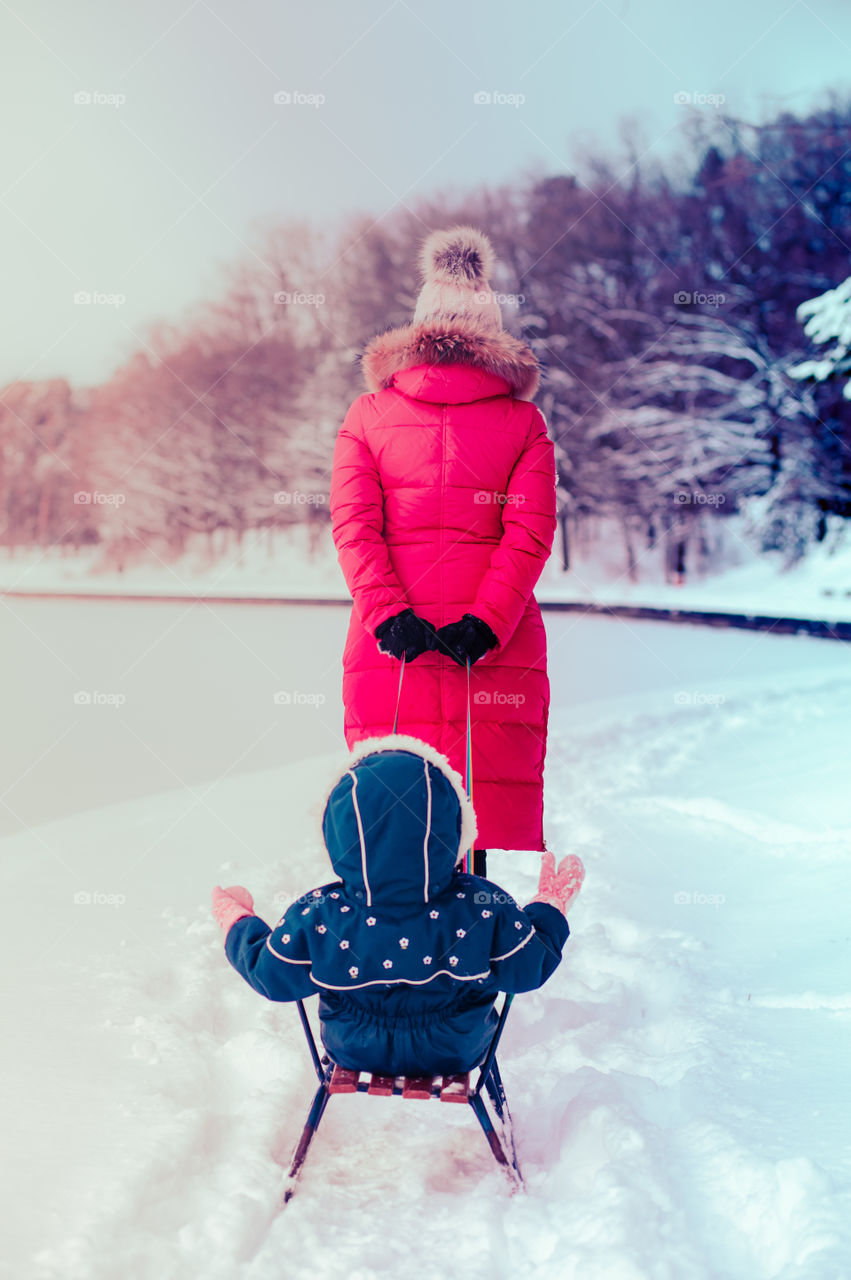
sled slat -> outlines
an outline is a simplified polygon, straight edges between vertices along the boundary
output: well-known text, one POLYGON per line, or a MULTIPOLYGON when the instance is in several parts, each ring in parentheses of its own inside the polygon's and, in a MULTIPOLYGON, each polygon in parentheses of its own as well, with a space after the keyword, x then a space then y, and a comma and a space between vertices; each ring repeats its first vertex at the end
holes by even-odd
POLYGON ((406 1099, 430 1099, 433 1095, 434 1077, 406 1077, 403 1084, 402 1097, 406 1099))
POLYGON ((329 1094, 353 1093, 358 1091, 360 1072, 347 1070, 339 1066, 335 1066, 329 1083, 329 1094))
POLYGON ((375 1096, 392 1096, 395 1085, 395 1077, 374 1074, 370 1076, 369 1083, 367 1090, 368 1094, 375 1096))
POLYGON ((468 1072, 462 1075, 443 1076, 440 1093, 440 1099, 445 1102, 453 1102, 468 1103, 470 1077, 468 1072))

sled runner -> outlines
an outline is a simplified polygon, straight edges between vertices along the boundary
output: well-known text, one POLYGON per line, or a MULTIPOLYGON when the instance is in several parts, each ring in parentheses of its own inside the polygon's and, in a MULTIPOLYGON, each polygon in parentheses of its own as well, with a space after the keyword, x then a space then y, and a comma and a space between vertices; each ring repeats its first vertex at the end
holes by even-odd
POLYGON ((283 1202, 287 1204, 294 1194, 307 1154, 332 1095, 359 1092, 375 1097, 397 1096, 409 1100, 438 1100, 469 1105, 481 1127, 495 1160, 502 1166, 514 1191, 525 1186, 516 1156, 510 1112, 495 1055, 513 997, 506 994, 488 1053, 480 1066, 475 1086, 471 1084, 470 1074, 445 1076, 398 1077, 349 1071, 332 1062, 327 1054, 320 1057, 303 1001, 298 1001, 297 1006, 319 1084, 291 1162, 283 1202))

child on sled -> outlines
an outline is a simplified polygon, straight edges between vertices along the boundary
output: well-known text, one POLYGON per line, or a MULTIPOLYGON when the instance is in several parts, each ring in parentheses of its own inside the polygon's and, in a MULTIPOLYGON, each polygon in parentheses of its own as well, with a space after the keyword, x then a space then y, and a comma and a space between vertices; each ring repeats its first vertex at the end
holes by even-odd
POLYGON ((460 777, 440 752, 412 736, 394 735, 360 742, 327 797, 321 830, 337 878, 293 903, 273 929, 254 913, 252 896, 242 887, 213 890, 213 914, 225 932, 226 958, 254 989, 273 1001, 293 1001, 318 993, 322 1042, 332 1061, 347 1069, 393 1075, 464 1073, 482 1063, 496 1027, 496 995, 538 989, 557 968, 569 931, 564 912, 583 884, 584 870, 579 857, 567 856, 556 869, 553 855, 545 852, 537 895, 523 910, 493 881, 463 873, 457 866, 476 836, 475 814, 460 777))

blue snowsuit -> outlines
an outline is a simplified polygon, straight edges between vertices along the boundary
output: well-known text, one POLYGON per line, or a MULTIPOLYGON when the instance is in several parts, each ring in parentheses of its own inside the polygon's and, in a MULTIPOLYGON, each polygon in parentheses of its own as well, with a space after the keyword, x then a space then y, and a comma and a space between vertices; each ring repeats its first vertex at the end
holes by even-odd
POLYGON ((229 929, 225 944, 228 960, 254 989, 273 1001, 290 1001, 318 993, 322 1041, 332 1060, 346 1068, 393 1075, 463 1073, 483 1061, 498 1018, 493 1004, 498 992, 521 992, 539 988, 558 966, 569 931, 565 917, 553 906, 533 902, 523 911, 496 883, 458 871, 455 863, 469 843, 469 825, 462 832, 462 810, 471 811, 458 775, 434 748, 399 735, 358 745, 360 756, 331 789, 322 820, 323 835, 337 878, 292 904, 273 930, 255 915, 242 918, 229 929))

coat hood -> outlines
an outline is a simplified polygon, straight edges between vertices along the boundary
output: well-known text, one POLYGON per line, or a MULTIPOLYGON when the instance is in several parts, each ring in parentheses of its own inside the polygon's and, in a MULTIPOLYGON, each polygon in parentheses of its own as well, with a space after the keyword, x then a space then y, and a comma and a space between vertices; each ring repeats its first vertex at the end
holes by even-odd
POLYGON ((496 396, 506 397, 512 392, 509 383, 501 376, 471 365, 456 364, 436 365, 422 364, 400 370, 392 375, 390 385, 407 396, 422 401, 440 404, 467 404, 496 396))
MULTIPOLYGON (((413 324, 388 331, 372 339, 360 357, 368 391, 375 393, 394 385, 394 375, 403 370, 423 365, 437 366, 456 365, 469 366, 504 380, 512 394, 518 399, 531 400, 537 391, 540 380, 540 368, 537 358, 526 343, 504 331, 495 332, 472 318, 454 317, 445 323, 413 324)), ((491 390, 485 394, 492 395, 497 391, 491 390)))
POLYGON ((415 737, 396 734, 359 742, 327 797, 322 818, 322 834, 336 874, 351 891, 365 898, 367 905, 411 905, 425 902, 447 888, 457 862, 472 845, 477 833, 474 812, 460 776, 439 751, 415 737))

